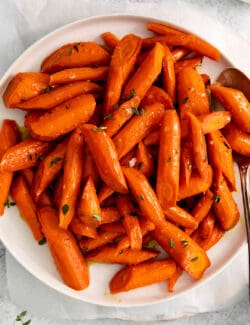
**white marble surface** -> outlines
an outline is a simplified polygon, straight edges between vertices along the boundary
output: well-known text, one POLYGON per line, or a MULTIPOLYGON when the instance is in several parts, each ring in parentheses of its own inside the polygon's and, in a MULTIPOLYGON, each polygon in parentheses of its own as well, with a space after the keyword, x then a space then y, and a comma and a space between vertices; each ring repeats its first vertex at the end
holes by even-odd
MULTIPOLYGON (((34 15, 34 20, 28 24, 24 17, 16 11, 15 0, 0 0, 0 34, 1 38, 0 57, 0 76, 4 73, 9 65, 31 44, 36 40, 50 31, 51 29, 46 28, 46 13, 43 14, 43 19, 37 22, 35 12, 34 15), (15 30, 12 22, 14 16, 18 21, 19 30, 15 30), (23 34, 25 36, 21 39, 9 36, 8 31, 12 31, 11 35, 23 34), (32 28, 32 24, 39 25, 35 33, 32 28)), ((206 13, 227 25, 240 34, 250 42, 250 5, 234 0, 185 0, 186 3, 190 3, 201 9, 206 13)), ((197 324, 201 325, 210 324, 234 324, 245 325, 250 324, 250 309, 247 297, 247 293, 245 293, 243 298, 239 303, 229 310, 199 315, 186 319, 168 322, 172 325, 180 325, 197 324)), ((9 299, 6 287, 5 264, 5 251, 0 241, 0 325, 5 325, 12 324, 17 314, 22 311, 22 307, 13 305, 9 299)), ((91 324, 95 325, 104 324, 122 324, 127 325, 132 324, 132 322, 117 320, 111 320, 73 321, 67 321, 39 318, 34 315, 29 315, 32 320, 31 324, 63 325, 70 324, 74 325, 85 324, 91 324)), ((68 11, 66 17, 63 13, 55 4, 60 2, 57 0, 50 0, 50 7, 54 14, 53 25, 53 29, 82 17, 80 12, 73 15, 68 11)), ((117 12, 118 4, 123 0, 102 0, 101 5, 110 7, 110 12, 117 12)), ((140 2, 143 10, 143 4, 147 0, 131 0, 131 2, 140 2)), ((32 4, 33 0, 26 1, 30 10, 32 10, 32 4)), ((69 1, 69 3, 76 5, 79 0, 69 1)), ((160 2, 173 2, 174 0, 166 0, 160 2)), ((80 0, 87 3, 92 0, 80 0)), ((165 322, 153 322, 157 325, 165 322)), ((100 1, 96 1, 99 7, 100 1)), ((151 0, 156 2, 159 0, 151 0)), ((154 323, 147 323, 150 325, 154 323)))

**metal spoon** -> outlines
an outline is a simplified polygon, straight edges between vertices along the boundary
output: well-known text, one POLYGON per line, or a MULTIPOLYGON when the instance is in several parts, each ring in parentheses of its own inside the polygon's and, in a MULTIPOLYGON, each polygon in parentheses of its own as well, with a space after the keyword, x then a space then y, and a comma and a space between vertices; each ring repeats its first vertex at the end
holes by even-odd
MULTIPOLYGON (((241 185, 243 200, 244 214, 246 226, 248 246, 249 274, 249 303, 250 301, 250 199, 249 190, 250 184, 248 172, 248 168, 250 165, 250 157, 247 157, 234 152, 233 154, 234 160, 238 166, 240 175, 241 185)), ((249 78, 245 76, 242 72, 234 68, 228 68, 221 72, 219 76, 217 77, 216 82, 224 86, 234 88, 241 90, 250 102, 250 82, 249 78)))

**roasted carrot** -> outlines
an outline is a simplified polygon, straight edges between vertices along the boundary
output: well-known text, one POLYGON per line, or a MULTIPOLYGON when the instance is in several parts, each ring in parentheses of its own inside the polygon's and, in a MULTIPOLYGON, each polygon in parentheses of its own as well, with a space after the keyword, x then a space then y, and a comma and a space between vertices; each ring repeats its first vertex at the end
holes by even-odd
POLYGON ((77 215, 82 222, 88 226, 93 227, 95 228, 99 226, 101 222, 101 209, 98 200, 95 187, 93 180, 91 176, 89 176, 85 184, 80 198, 78 204, 77 211, 77 215))
POLYGON ((20 172, 21 176, 22 175, 30 188, 32 185, 35 174, 35 171, 31 168, 25 168, 27 169, 22 169, 20 172))
POLYGON ((244 94, 240 90, 221 86, 219 85, 210 85, 209 88, 216 99, 221 103, 224 108, 230 112, 232 116, 232 120, 235 124, 241 131, 246 132, 250 132, 250 104, 248 100, 244 94))
POLYGON ((141 38, 132 34, 128 34, 120 40, 114 50, 109 67, 108 76, 106 85, 106 89, 104 99, 104 116, 108 116, 108 114, 112 113, 114 109, 114 105, 118 105, 123 87, 131 73, 134 68, 141 46, 141 38))
POLYGON ((147 146, 157 146, 159 145, 160 135, 160 131, 157 127, 157 129, 151 132, 143 139, 143 143, 147 146))
POLYGON ((213 198, 214 202, 213 204, 213 208, 222 228, 225 230, 229 230, 236 225, 239 219, 240 215, 237 205, 234 200, 221 171, 217 171, 215 174, 214 179, 213 192, 214 196, 213 198))
POLYGON ((119 233, 124 233, 125 231, 125 229, 121 221, 117 221, 115 222, 102 224, 100 228, 103 231, 119 233))
POLYGON ((141 102, 141 105, 142 107, 146 105, 151 105, 157 102, 158 103, 162 103, 165 107, 165 109, 174 109, 173 101, 168 93, 162 89, 156 86, 151 86, 145 95, 141 102))
POLYGON ((105 184, 104 183, 100 190, 98 194, 98 200, 100 204, 101 204, 114 193, 114 190, 110 187, 105 184))
POLYGON ((250 134, 247 133, 242 131, 238 128, 231 122, 224 128, 223 129, 223 133, 225 137, 230 145, 233 151, 235 151, 240 154, 247 156, 250 156, 250 134))
POLYGON ((217 243, 223 236, 225 232, 220 225, 216 223, 214 226, 211 236, 205 239, 200 241, 199 244, 204 250, 208 250, 209 249, 217 243))
POLYGON ((73 130, 81 124, 87 122, 93 114, 95 109, 96 104, 93 95, 89 94, 76 97, 56 107, 52 110, 43 114, 38 118, 30 123, 30 127, 33 137, 45 140, 53 140, 73 130))
POLYGON ((66 229, 75 215, 76 205, 76 201, 79 194, 82 175, 83 151, 83 144, 84 138, 81 129, 77 128, 71 135, 68 141, 65 157, 66 163, 64 164, 63 181, 61 198, 59 210, 59 224, 61 228, 66 229))
POLYGON ((105 183, 115 191, 123 193, 127 192, 127 187, 121 168, 116 150, 113 142, 110 138, 104 131, 103 127, 99 127, 90 124, 86 124, 81 127, 84 137, 84 138, 93 157, 96 163, 97 168, 100 176, 105 183))
POLYGON ((149 150, 144 144, 142 141, 140 141, 137 148, 136 153, 136 167, 148 178, 149 178, 153 175, 154 171, 154 165, 152 156, 149 150))
POLYGON ((61 174, 56 180, 54 183, 53 196, 54 201, 56 205, 57 209, 59 209, 60 205, 62 192, 63 182, 63 175, 61 174))
POLYGON ((166 260, 161 260, 150 262, 146 262, 133 266, 129 266, 124 268, 117 272, 111 280, 109 285, 111 293, 114 294, 121 292, 127 291, 141 287, 142 287, 166 280, 173 275, 176 269, 176 265, 174 261, 170 259, 164 259, 166 260))
POLYGON ((24 118, 24 126, 28 131, 29 132, 31 128, 31 123, 35 121, 42 115, 43 115, 44 111, 42 110, 31 110, 27 112, 24 118))
POLYGON ((97 236, 97 232, 95 227, 92 227, 85 224, 77 217, 74 217, 70 223, 69 227, 71 231, 75 234, 82 236, 85 236, 91 238, 96 238, 97 236))
POLYGON ((210 76, 208 74, 202 73, 201 76, 205 85, 206 86, 210 85, 211 81, 210 76))
POLYGON ((109 223, 113 223, 121 218, 121 215, 119 211, 116 207, 108 207, 104 208, 105 207, 101 208, 101 225, 109 223))
POLYGON ((23 219, 27 224, 32 232, 33 236, 36 241, 41 241, 44 237, 43 232, 42 234, 41 226, 38 220, 36 212, 36 206, 33 200, 29 191, 28 186, 23 177, 22 176, 18 176, 14 181, 11 187, 11 191, 10 192, 13 199, 17 205, 20 212, 21 216, 23 219))
POLYGON ((101 36, 105 43, 107 47, 113 51, 118 44, 119 43, 119 39, 116 35, 111 32, 106 32, 102 34, 101 35, 101 36))
POLYGON ((14 108, 18 106, 22 102, 30 99, 40 94, 45 90, 49 83, 49 75, 44 73, 34 72, 22 72, 15 75, 8 85, 3 95, 3 101, 6 107, 10 108, 14 108))
POLYGON ((174 68, 176 74, 177 74, 183 69, 187 67, 189 67, 194 68, 202 63, 202 56, 196 56, 194 57, 182 60, 179 61, 175 63, 174 68))
POLYGON ((174 287, 177 281, 181 275, 182 275, 183 271, 181 267, 177 266, 176 269, 176 270, 172 276, 168 279, 168 291, 170 292, 174 292, 174 287))
POLYGON ((55 203, 52 197, 51 193, 52 192, 47 189, 41 194, 37 203, 38 208, 39 207, 48 206, 52 208, 56 207, 55 206, 55 203))
POLYGON ((185 228, 189 228, 193 229, 197 228, 198 224, 198 223, 192 215, 185 210, 177 206, 170 206, 172 207, 168 207, 164 212, 165 215, 167 220, 178 226, 181 226, 185 228))
POLYGON ((171 51, 172 55, 172 58, 174 62, 175 63, 185 57, 190 51, 183 47, 176 47, 175 49, 171 51))
POLYGON ((213 193, 209 190, 207 190, 200 199, 195 206, 192 211, 192 215, 199 224, 205 217, 209 212, 212 206, 213 202, 213 197, 214 199, 213 193))
POLYGON ((82 42, 78 43, 72 43, 64 45, 56 50, 43 60, 41 67, 41 71, 49 73, 65 69, 66 68, 82 67, 86 66, 105 65, 109 62, 110 58, 109 53, 96 43, 92 42, 82 42))
POLYGON ((97 185, 99 180, 99 176, 95 162, 87 147, 86 146, 84 150, 84 154, 83 173, 83 179, 84 183, 90 176, 92 178, 95 185, 96 187, 97 185))
POLYGON ((166 110, 165 112, 160 131, 160 140, 158 161, 157 172, 157 176, 156 191, 158 199, 163 209, 167 209, 167 208, 176 204, 179 187, 180 154, 180 125, 179 118, 175 110, 166 110))
POLYGON ((0 172, 11 171, 15 171, 23 169, 32 167, 38 165, 39 162, 44 156, 50 150, 52 146, 50 143, 43 142, 30 138, 15 145, 9 148, 2 156, 0 163, 0 172))
POLYGON ((199 226, 199 233, 202 239, 206 239, 210 237, 211 237, 214 227, 216 219, 214 214, 211 211, 202 221, 199 226))
POLYGON ((70 287, 76 290, 82 290, 86 288, 89 284, 89 276, 88 269, 85 262, 84 258, 77 244, 75 239, 70 231, 59 228, 58 223, 58 216, 56 210, 49 207, 43 207, 38 210, 39 219, 41 223, 43 231, 48 242, 51 254, 58 270, 65 283, 70 287))
POLYGON ((174 103, 175 103, 176 91, 175 84, 176 86, 175 73, 175 69, 173 60, 171 52, 169 48, 165 45, 164 46, 164 55, 162 64, 162 68, 163 86, 164 90, 168 93, 174 103))
MULTIPOLYGON (((180 184, 184 185, 186 188, 189 184, 189 183, 193 167, 192 145, 193 144, 189 141, 182 141, 181 145, 180 162, 180 184)), ((182 128, 181 131, 182 133, 182 128)))

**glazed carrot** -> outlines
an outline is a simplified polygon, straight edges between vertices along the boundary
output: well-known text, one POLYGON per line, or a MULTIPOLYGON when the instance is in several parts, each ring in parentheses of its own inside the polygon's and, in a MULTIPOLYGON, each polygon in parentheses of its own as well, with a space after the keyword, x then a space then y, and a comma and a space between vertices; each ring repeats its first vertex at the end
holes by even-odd
POLYGON ((200 199, 197 203, 192 211, 192 215, 199 224, 205 217, 209 212, 212 206, 213 202, 213 197, 214 199, 213 193, 209 190, 207 190, 200 199))
POLYGON ((119 233, 124 233, 125 231, 123 224, 119 221, 117 221, 115 222, 102 224, 100 228, 103 231, 119 233))
POLYGON ((206 114, 202 114, 198 116, 198 118, 201 124, 203 134, 206 134, 223 128, 229 123, 231 119, 231 115, 229 112, 223 111, 219 111, 217 112, 213 112, 206 114))
POLYGON ((189 183, 193 167, 192 145, 193 144, 189 141, 182 141, 181 145, 180 164, 180 184, 181 184, 186 187, 190 184, 189 183))
POLYGON ((177 74, 183 69, 187 67, 194 68, 202 63, 202 56, 196 56, 194 57, 178 61, 174 66, 175 73, 177 74))
POLYGON ((211 82, 210 78, 211 77, 207 74, 202 73, 201 76, 205 85, 206 86, 210 85, 211 82))
POLYGON ((176 91, 175 86, 176 82, 175 77, 175 68, 170 49, 165 45, 164 46, 164 55, 162 65, 163 89, 168 93, 168 94, 171 98, 174 103, 175 103, 176 91))
POLYGON ((150 178, 154 172, 154 168, 153 159, 151 154, 148 149, 144 144, 142 141, 140 141, 137 148, 136 153, 136 165, 139 170, 148 178, 150 178))
POLYGON ((209 237, 205 239, 200 241, 199 244, 204 250, 208 250, 209 249, 213 246, 222 238, 225 233, 225 230, 222 229, 220 225, 216 223, 214 226, 213 231, 210 237, 209 237))
POLYGON ((153 49, 150 51, 148 55, 139 67, 132 77, 127 83, 124 89, 122 98, 126 98, 134 94, 138 96, 141 100, 152 85, 160 73, 162 69, 162 62, 164 55, 164 49, 162 45, 158 43, 156 43, 153 49))
POLYGON ((63 167, 65 157, 68 140, 69 139, 65 139, 65 140, 58 144, 52 152, 51 152, 40 162, 36 171, 32 186, 32 192, 34 200, 37 202, 39 198, 42 193, 52 182, 60 172, 63 167))
POLYGON ((85 236, 91 238, 96 238, 97 236, 97 232, 95 227, 92 227, 87 225, 80 221, 82 220, 78 219, 80 218, 74 217, 70 223, 69 227, 71 231, 75 234, 82 236, 85 236))
POLYGON ((32 136, 36 138, 43 139, 53 140, 73 130, 81 124, 87 122, 93 114, 95 109, 95 100, 92 94, 85 95, 79 96, 64 103, 56 107, 52 110, 43 114, 36 120, 31 122, 30 125, 32 136))
POLYGON ((240 215, 237 205, 234 200, 221 171, 216 171, 214 178, 214 184, 213 189, 214 199, 213 208, 222 228, 225 230, 229 230, 236 225, 239 219, 240 215))
POLYGON ((119 212, 124 216, 123 223, 124 228, 129 238, 130 242, 130 246, 132 250, 141 250, 142 246, 142 235, 139 222, 137 214, 135 211, 135 208, 132 202, 130 197, 127 195, 123 195, 117 197, 116 201, 119 212))
POLYGON ((232 150, 229 144, 220 131, 215 131, 208 134, 207 139, 209 158, 211 165, 216 169, 221 169, 222 173, 226 180, 231 191, 236 191, 236 184, 234 170, 232 152, 232 150))
POLYGON ((23 177, 29 186, 30 188, 32 185, 32 183, 35 175, 35 171, 31 168, 26 168, 28 169, 22 169, 20 172, 20 173, 23 177))
POLYGON ((27 224, 32 232, 33 236, 36 241, 41 241, 44 237, 43 233, 42 233, 40 224, 37 217, 36 210, 36 206, 33 200, 29 191, 28 186, 23 177, 22 176, 18 176, 14 181, 11 187, 11 188, 10 192, 13 199, 17 205, 21 216, 27 224))
POLYGON ((118 104, 121 96, 122 89, 125 83, 133 70, 141 47, 141 38, 137 36, 132 34, 128 34, 120 40, 114 50, 109 67, 108 76, 106 85, 106 89, 104 99, 104 117, 113 112, 114 106, 118 104))
POLYGON ((43 116, 44 111, 42 110, 31 110, 27 112, 24 118, 24 126, 29 132, 31 128, 31 123, 37 120, 38 120, 38 119, 42 114, 43 116))
POLYGON ((248 100, 245 96, 240 90, 221 86, 219 85, 210 85, 209 88, 216 99, 221 103, 223 107, 231 113, 232 119, 235 124, 241 131, 246 132, 250 132, 250 104, 248 100))
POLYGON ((113 263, 131 265, 135 265, 151 259, 157 256, 159 252, 155 251, 149 250, 144 249, 137 251, 130 249, 120 250, 115 246, 104 246, 99 249, 95 251, 88 253, 86 257, 87 261, 90 261, 106 263, 113 263))
POLYGON ((208 162, 207 149, 205 136, 203 135, 202 130, 201 124, 197 118, 192 113, 188 112, 186 116, 189 122, 191 134, 192 147, 193 159, 195 165, 201 177, 206 177, 207 173, 208 166, 208 162))
POLYGON ((138 113, 129 121, 121 131, 114 136, 113 141, 116 147, 119 159, 125 155, 139 142, 151 131, 156 127, 161 120, 164 114, 164 109, 163 104, 157 103, 152 105, 147 106, 142 110, 137 110, 138 113))
POLYGON ((108 71, 108 67, 104 66, 105 67, 91 67, 75 68, 62 70, 58 72, 54 73, 50 75, 49 84, 51 85, 68 83, 76 81, 85 81, 89 80, 94 81, 101 81, 106 79, 108 71))
POLYGON ((89 176, 86 182, 84 187, 80 198, 78 202, 77 213, 77 215, 82 222, 88 226, 93 227, 95 227, 94 228, 99 226, 101 222, 101 211, 96 192, 95 186, 93 182, 93 180, 91 176, 89 176))
POLYGON ((174 62, 175 63, 185 57, 190 51, 183 47, 179 47, 175 48, 175 49, 171 51, 172 55, 172 58, 174 62))
POLYGON ((169 34, 179 35, 186 34, 184 35, 188 34, 184 32, 169 26, 155 22, 149 22, 147 25, 147 29, 155 33, 162 35, 169 34))
POLYGON ((170 292, 174 292, 174 287, 177 281, 181 275, 182 275, 183 271, 181 267, 177 266, 176 269, 176 270, 172 276, 168 279, 168 291, 170 292))
POLYGON ((180 125, 179 118, 175 110, 166 110, 163 118, 161 127, 160 132, 160 139, 157 172, 156 191, 158 199, 163 209, 167 209, 167 208, 176 204, 179 187, 180 154, 180 125))
POLYGON ((101 35, 101 36, 104 41, 106 45, 109 49, 114 50, 115 48, 118 44, 120 40, 119 39, 116 35, 111 32, 106 32, 102 34, 101 35))
POLYGON ((36 166, 45 154, 51 149, 52 145, 49 143, 43 142, 30 138, 15 145, 9 148, 2 156, 0 163, 0 169, 2 172, 7 171, 15 171, 36 166))
POLYGON ((56 207, 55 206, 55 204, 52 197, 51 193, 47 188, 41 195, 39 198, 38 203, 37 201, 37 206, 39 207, 48 206, 52 208, 56 207))
POLYGON ((56 205, 57 209, 59 209, 60 205, 62 192, 63 182, 63 175, 60 175, 56 180, 54 184, 53 197, 54 201, 56 205))
POLYGON ((96 165, 94 160, 89 151, 87 147, 85 147, 84 155, 83 170, 83 181, 85 181, 90 177, 92 178, 95 185, 96 186, 97 186, 99 179, 99 177, 96 165))
POLYGON ((34 72, 24 72, 16 74, 14 77, 9 83, 3 95, 3 101, 6 107, 10 108, 14 108, 23 101, 29 100, 33 97, 37 96, 45 90, 49 83, 49 75, 44 73, 34 72))
POLYGON ((85 238, 80 240, 79 244, 81 249, 83 253, 85 253, 89 251, 105 245, 113 241, 125 233, 125 229, 123 232, 116 232, 100 231, 98 232, 98 236, 95 238, 94 239, 90 238, 85 238))
POLYGON ((61 198, 60 202, 59 213, 59 226, 64 229, 66 229, 75 215, 76 206, 76 202, 80 189, 82 174, 83 152, 83 144, 84 138, 81 129, 77 128, 71 135, 68 141, 65 158, 66 162, 64 165, 63 181, 61 198))
POLYGON ((109 53, 96 43, 92 42, 82 42, 78 43, 72 43, 64 45, 56 50, 43 60, 41 67, 41 71, 49 73, 65 69, 66 68, 82 67, 87 66, 105 65, 109 62, 110 58, 109 53))
POLYGON ((141 287, 142 287, 166 280, 173 275, 176 269, 176 265, 174 261, 170 259, 164 259, 166 260, 161 260, 150 262, 146 262, 133 266, 128 266, 124 268, 117 272, 111 280, 109 285, 111 294, 115 294, 121 292, 127 291, 141 287))
POLYGON ((209 113, 209 104, 208 97, 203 80, 199 73, 193 68, 188 67, 183 69, 178 73, 177 78, 177 86, 179 109, 181 120, 188 111, 196 115, 204 114, 209 113))
POLYGON ((157 146, 159 145, 160 135, 160 131, 161 130, 157 129, 155 130, 150 133, 144 138, 143 143, 147 146, 157 146))
POLYGON ((120 159, 121 166, 125 166, 134 167, 136 166, 137 159, 136 161, 136 149, 138 148, 134 148, 131 150, 124 156, 120 159))
POLYGON ((92 155, 94 159, 100 176, 105 183, 115 191, 123 193, 127 192, 127 188, 126 184, 121 168, 116 150, 113 142, 110 138, 104 131, 103 127, 98 127, 90 124, 86 124, 81 127, 85 140, 92 155))
POLYGON ((207 174, 205 178, 200 176, 197 172, 193 172, 190 178, 190 180, 188 186, 184 184, 180 184, 179 189, 178 197, 178 201, 198 194, 204 192, 208 190, 212 184, 213 175, 213 171, 210 165, 208 165, 207 174))
POLYGON ((105 208, 101 208, 101 222, 100 220, 101 225, 108 223, 112 223, 119 220, 121 218, 121 214, 120 213, 116 207, 109 207, 105 208))
POLYGON ((94 113, 91 117, 89 121, 89 123, 97 125, 101 124, 102 120, 102 111, 103 109, 102 104, 97 103, 95 108, 94 113))
POLYGON ((163 211, 166 217, 167 221, 168 220, 174 224, 178 226, 182 226, 182 227, 194 229, 197 228, 198 224, 197 222, 192 215, 185 210, 177 206, 172 206, 163 211))
POLYGON ((85 262, 84 258, 77 244, 75 239, 70 231, 59 228, 58 223, 58 216, 56 210, 49 207, 43 207, 38 210, 39 219, 41 223, 43 231, 48 242, 51 254, 58 270, 65 283, 71 288, 78 290, 82 290, 86 288, 89 284, 89 276, 88 269, 85 262))
POLYGON ((29 100, 23 102, 18 105, 18 108, 29 110, 46 110, 51 109, 77 96, 90 93, 100 92, 103 89, 98 85, 89 81, 80 81, 72 83, 56 88, 51 87, 49 91, 35 97, 29 100))
POLYGON ((214 227, 216 219, 213 213, 211 211, 202 221, 199 226, 199 233, 202 239, 207 239, 207 238, 211 237, 214 227))
POLYGON ((145 95, 141 102, 141 106, 151 105, 157 102, 158 103, 162 103, 165 107, 165 109, 174 109, 173 101, 168 93, 162 89, 156 86, 151 86, 145 95))
POLYGON ((247 156, 250 156, 250 134, 244 132, 239 129, 231 122, 223 129, 223 133, 225 137, 230 145, 233 151, 235 151, 240 154, 247 156))
POLYGON ((114 193, 114 190, 110 187, 105 184, 104 183, 100 190, 98 194, 98 200, 100 204, 101 204, 114 193))

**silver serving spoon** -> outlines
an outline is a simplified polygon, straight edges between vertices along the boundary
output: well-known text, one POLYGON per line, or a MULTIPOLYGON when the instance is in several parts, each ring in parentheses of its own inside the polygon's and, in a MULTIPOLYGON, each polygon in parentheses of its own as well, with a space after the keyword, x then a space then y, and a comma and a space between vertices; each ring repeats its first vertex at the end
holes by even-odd
MULTIPOLYGON (((248 168, 250 164, 250 157, 247 157, 234 152, 233 153, 234 161, 236 162, 239 168, 243 200, 244 214, 246 226, 248 246, 249 274, 249 303, 250 301, 250 194, 249 196, 250 190, 250 184, 248 172, 248 168)), ((243 92, 250 102, 250 82, 249 78, 245 76, 242 72, 234 68, 228 68, 222 71, 215 81, 219 84, 228 87, 235 88, 243 92)))

